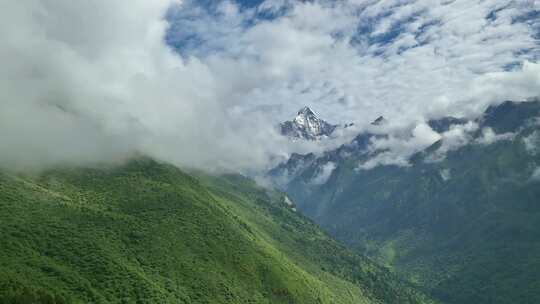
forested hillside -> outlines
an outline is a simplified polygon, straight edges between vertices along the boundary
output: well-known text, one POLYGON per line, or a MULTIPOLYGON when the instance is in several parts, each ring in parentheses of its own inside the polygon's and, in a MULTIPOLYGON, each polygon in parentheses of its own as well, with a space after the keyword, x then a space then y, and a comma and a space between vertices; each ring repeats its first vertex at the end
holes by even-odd
POLYGON ((354 254, 330 239, 308 220, 297 214, 285 203, 281 194, 263 190, 249 180, 239 176, 212 177, 198 173, 193 177, 171 166, 158 163, 148 159, 138 159, 120 167, 99 169, 65 168, 34 175, 23 175, 4 172, 0 176, 0 302, 7 303, 426 303, 422 296, 367 259, 354 254))
MULTIPOLYGON (((287 191, 302 211, 317 222, 332 235, 363 254, 367 254, 428 291, 441 301, 458 304, 499 303, 540 303, 540 152, 540 101, 519 103, 507 102, 489 108, 476 122, 480 126, 468 136, 468 141, 461 146, 449 149, 444 139, 412 157, 409 166, 382 165, 371 169, 359 169, 359 165, 372 155, 356 151, 341 159, 338 153, 329 153, 316 160, 312 155, 296 156, 294 164, 307 164, 287 186, 287 191), (320 166, 329 161, 335 162, 336 168, 325 184, 317 185, 310 182, 320 166)), ((466 121, 446 119, 433 124, 443 131, 451 129, 453 124, 466 121)), ((365 150, 371 139, 362 134, 357 141, 365 150)))

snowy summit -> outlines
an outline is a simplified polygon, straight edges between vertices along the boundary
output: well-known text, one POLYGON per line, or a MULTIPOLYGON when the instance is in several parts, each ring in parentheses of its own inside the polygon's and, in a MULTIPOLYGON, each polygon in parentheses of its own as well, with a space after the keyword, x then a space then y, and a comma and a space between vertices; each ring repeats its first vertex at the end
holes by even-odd
POLYGON ((280 129, 282 134, 294 139, 317 140, 330 136, 337 126, 338 125, 333 125, 317 117, 317 115, 307 106, 299 110, 296 117, 291 121, 287 121, 280 124, 280 129))

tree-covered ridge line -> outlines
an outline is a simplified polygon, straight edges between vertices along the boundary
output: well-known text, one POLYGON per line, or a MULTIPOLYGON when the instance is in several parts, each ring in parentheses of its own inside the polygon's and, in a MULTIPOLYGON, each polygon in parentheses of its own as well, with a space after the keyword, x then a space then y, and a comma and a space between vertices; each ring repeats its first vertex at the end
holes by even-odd
POLYGON ((0 296, 1 303, 397 303, 431 303, 428 299, 367 259, 354 254, 332 240, 310 221, 291 210, 282 200, 283 195, 259 188, 250 180, 234 175, 218 177, 201 174, 187 174, 174 167, 144 158, 138 158, 116 168, 65 168, 47 171, 38 175, 20 175, 4 172, 0 174, 0 296))

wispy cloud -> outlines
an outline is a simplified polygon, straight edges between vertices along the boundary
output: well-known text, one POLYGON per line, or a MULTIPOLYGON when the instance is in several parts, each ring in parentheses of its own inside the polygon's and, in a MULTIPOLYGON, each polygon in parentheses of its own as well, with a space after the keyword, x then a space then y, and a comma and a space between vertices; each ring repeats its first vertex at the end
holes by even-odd
POLYGON ((540 132, 536 131, 535 131, 530 134, 524 137, 523 138, 523 142, 525 146, 526 151, 534 155, 535 155, 540 152, 540 132))
POLYGON ((492 128, 487 127, 482 129, 482 133, 480 137, 476 139, 476 142, 483 145, 489 145, 502 140, 511 140, 515 138, 516 134, 514 133, 507 133, 497 134, 494 132, 492 128))
POLYGON ((456 150, 472 142, 474 137, 473 134, 479 127, 476 122, 469 121, 468 123, 460 125, 452 125, 448 131, 442 133, 441 136, 442 137, 440 146, 432 154, 427 157, 426 161, 431 162, 436 162, 441 161, 445 159, 448 152, 456 150))
POLYGON ((322 185, 326 183, 331 176, 336 167, 337 167, 335 163, 331 162, 327 162, 327 163, 320 167, 320 169, 311 181, 312 184, 317 185, 322 185))
POLYGON ((534 181, 540 181, 540 167, 537 167, 533 172, 531 176, 531 180, 534 181))
POLYGON ((433 130, 426 123, 413 124, 408 127, 403 127, 392 129, 387 128, 381 131, 385 132, 385 136, 372 138, 368 150, 373 156, 363 163, 359 164, 359 169, 368 170, 380 165, 386 165, 409 166, 409 158, 414 154, 430 146, 445 136, 445 133, 442 136, 433 130))

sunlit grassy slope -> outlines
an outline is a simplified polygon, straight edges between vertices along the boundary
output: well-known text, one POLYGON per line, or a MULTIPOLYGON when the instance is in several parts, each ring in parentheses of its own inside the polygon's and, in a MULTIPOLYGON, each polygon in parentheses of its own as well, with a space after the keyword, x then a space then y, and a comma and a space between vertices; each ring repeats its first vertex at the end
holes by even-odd
POLYGON ((173 167, 147 159, 138 159, 116 168, 90 169, 60 169, 32 176, 0 173, 0 303, 355 303, 428 303, 426 299, 365 258, 355 255, 330 239, 308 220, 297 214, 282 202, 283 198, 280 194, 266 191, 241 176, 213 177, 199 173, 187 174, 173 167))

